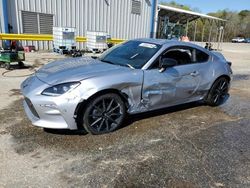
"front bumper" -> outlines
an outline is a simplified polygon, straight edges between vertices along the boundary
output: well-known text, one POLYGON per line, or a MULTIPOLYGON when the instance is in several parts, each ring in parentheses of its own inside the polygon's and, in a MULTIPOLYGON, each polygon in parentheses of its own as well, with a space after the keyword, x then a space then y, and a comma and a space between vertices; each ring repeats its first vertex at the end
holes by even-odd
POLYGON ((64 129, 77 130, 77 125, 74 116, 74 112, 79 101, 79 97, 76 97, 74 93, 66 93, 62 95, 57 97, 47 96, 41 95, 41 93, 45 88, 49 87, 49 85, 41 81, 34 76, 33 76, 23 82, 21 86, 21 90, 24 97, 23 105, 27 116, 31 121, 33 125, 40 127, 46 128, 57 129, 64 129))
MULTIPOLYGON (((47 110, 47 112, 37 113, 37 115, 35 114, 33 109, 32 108, 27 102, 25 99, 23 102, 24 109, 28 118, 31 120, 32 124, 39 127, 55 129, 71 129, 69 125, 66 122, 62 115, 56 109, 56 112, 50 114, 49 115, 47 110), (41 115, 41 119, 40 117, 41 115)), ((36 108, 34 107, 33 107, 34 109, 36 108)))

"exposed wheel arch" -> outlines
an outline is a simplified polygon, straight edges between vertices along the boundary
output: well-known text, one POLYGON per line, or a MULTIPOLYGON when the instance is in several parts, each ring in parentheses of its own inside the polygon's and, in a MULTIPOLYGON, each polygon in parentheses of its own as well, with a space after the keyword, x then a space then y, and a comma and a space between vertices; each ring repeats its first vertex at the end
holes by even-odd
POLYGON ((230 76, 226 75, 222 75, 218 77, 214 82, 220 78, 225 77, 230 83, 231 79, 230 76))
POLYGON ((125 106, 127 110, 129 106, 128 99, 128 95, 124 93, 117 89, 106 89, 99 91, 90 97, 86 100, 83 101, 78 104, 75 110, 74 115, 77 125, 78 129, 80 130, 84 130, 83 123, 83 118, 82 120, 83 113, 80 112, 83 112, 85 109, 87 104, 95 98, 102 95, 110 93, 114 93, 120 96, 123 101, 125 105, 125 106))
POLYGON ((212 82, 211 83, 209 86, 208 91, 209 92, 214 83, 219 79, 223 77, 225 77, 228 81, 229 83, 231 80, 230 76, 229 76, 225 74, 224 74, 218 77, 212 82))

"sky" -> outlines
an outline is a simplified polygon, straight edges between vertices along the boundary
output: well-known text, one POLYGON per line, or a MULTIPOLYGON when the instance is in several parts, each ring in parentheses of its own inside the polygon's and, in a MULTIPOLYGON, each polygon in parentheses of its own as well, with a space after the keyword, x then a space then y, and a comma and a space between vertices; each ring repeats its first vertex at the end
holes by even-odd
MULTIPOLYGON (((250 10, 250 0, 176 0, 174 1, 180 4, 187 5, 188 5, 193 8, 197 8, 203 13, 216 12, 217 10, 230 9, 228 10, 238 11, 247 9, 250 10)), ((172 0, 158 0, 159 2, 162 1, 169 2, 172 0)))

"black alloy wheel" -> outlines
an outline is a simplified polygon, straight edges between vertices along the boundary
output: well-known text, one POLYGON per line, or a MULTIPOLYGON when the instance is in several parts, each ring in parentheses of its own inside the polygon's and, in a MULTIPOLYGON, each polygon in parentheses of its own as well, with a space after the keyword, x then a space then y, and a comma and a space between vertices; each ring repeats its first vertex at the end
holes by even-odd
POLYGON ((211 106, 217 106, 223 103, 226 97, 227 95, 228 97, 229 86, 229 82, 227 78, 223 77, 217 79, 212 86, 208 94, 206 101, 207 104, 211 106))
POLYGON ((126 113, 124 103, 119 95, 112 93, 108 94, 105 94, 97 97, 90 101, 87 106, 84 113, 83 120, 83 125, 84 127, 89 133, 94 134, 102 134, 111 132, 119 128, 123 121, 126 113))

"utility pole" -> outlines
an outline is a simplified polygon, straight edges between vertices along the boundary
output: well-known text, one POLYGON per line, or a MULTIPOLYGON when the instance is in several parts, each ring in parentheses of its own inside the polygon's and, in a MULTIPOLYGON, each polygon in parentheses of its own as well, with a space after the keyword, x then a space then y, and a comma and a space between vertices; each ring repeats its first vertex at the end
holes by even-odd
POLYGON ((188 34, 188 30, 189 20, 187 20, 186 27, 186 37, 188 34))
POLYGON ((158 0, 151 0, 151 17, 150 32, 150 38, 155 38, 156 36, 157 25, 158 13, 158 0))
POLYGON ((222 41, 222 37, 223 31, 224 30, 223 26, 220 26, 219 31, 219 38, 218 39, 217 50, 220 50, 220 45, 222 41))
POLYGON ((196 37, 197 27, 197 21, 195 21, 195 27, 193 41, 195 42, 196 41, 196 37))

